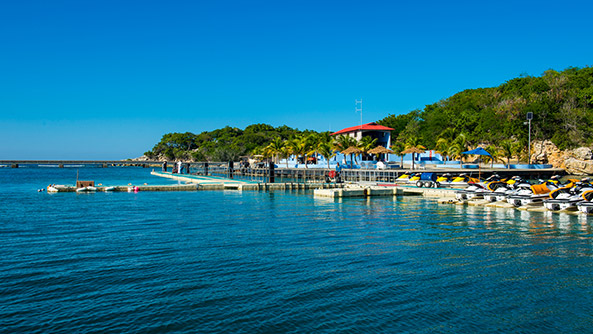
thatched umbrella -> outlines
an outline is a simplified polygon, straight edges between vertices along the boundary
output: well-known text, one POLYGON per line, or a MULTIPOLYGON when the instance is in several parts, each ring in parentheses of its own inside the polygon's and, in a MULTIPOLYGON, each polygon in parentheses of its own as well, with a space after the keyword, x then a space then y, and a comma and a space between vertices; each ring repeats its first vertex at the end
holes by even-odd
POLYGON ((376 148, 369 150, 369 153, 372 154, 376 155, 383 154, 394 154, 394 152, 393 151, 382 146, 377 146, 376 148))
POLYGON ((351 166, 353 169, 353 154, 358 154, 362 153, 362 150, 354 146, 350 146, 352 147, 349 147, 340 153, 347 155, 351 155, 351 166))
POLYGON ((414 154, 419 153, 417 154, 424 153, 425 153, 425 150, 423 150, 417 147, 411 147, 401 152, 402 154, 406 154, 411 153, 412 155, 412 169, 414 169, 414 154))

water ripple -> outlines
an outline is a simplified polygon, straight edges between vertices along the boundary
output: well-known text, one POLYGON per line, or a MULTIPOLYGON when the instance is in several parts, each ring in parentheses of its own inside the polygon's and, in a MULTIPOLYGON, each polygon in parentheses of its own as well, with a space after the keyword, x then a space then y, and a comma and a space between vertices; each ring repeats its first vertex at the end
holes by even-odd
POLYGON ((3 332, 47 333, 164 332, 300 333, 471 332, 588 332, 593 312, 593 283, 593 252, 590 219, 584 217, 488 208, 441 206, 422 198, 345 199, 341 201, 320 201, 305 193, 277 192, 114 193, 85 195, 24 193, 15 186, 10 194, 0 193, 1 206, 0 243, 4 254, 0 261, 0 326, 3 332))

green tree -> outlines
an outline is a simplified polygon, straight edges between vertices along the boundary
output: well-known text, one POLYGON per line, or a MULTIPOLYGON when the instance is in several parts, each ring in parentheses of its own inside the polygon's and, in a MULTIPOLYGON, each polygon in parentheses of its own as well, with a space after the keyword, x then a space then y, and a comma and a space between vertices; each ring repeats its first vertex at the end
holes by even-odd
POLYGON ((268 154, 274 156, 274 162, 278 164, 278 155, 283 153, 284 145, 285 147, 285 142, 279 137, 277 137, 266 147, 268 154))
POLYGON ((362 152, 363 156, 367 156, 369 151, 376 147, 377 140, 375 137, 374 139, 369 136, 363 136, 360 141, 357 142, 356 147, 358 147, 362 152))
POLYGON ((461 133, 455 139, 451 145, 449 149, 449 153, 454 159, 459 158, 460 162, 460 166, 462 164, 463 152, 467 151, 468 149, 468 142, 467 137, 465 134, 461 133))
POLYGON ((317 149, 317 151, 326 159, 328 167, 328 170, 330 167, 330 159, 335 156, 335 151, 331 143, 326 141, 322 141, 318 144, 317 149))
POLYGON ((400 164, 400 168, 403 168, 403 162, 404 154, 402 153, 406 148, 405 143, 404 143, 400 141, 393 142, 390 148, 394 153, 395 155, 399 156, 401 160, 400 164))

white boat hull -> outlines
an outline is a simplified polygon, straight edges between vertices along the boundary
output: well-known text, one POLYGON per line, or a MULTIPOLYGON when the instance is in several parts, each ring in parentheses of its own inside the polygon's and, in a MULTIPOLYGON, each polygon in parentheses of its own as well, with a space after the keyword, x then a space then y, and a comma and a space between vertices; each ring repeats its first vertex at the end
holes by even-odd
POLYGON ((576 204, 579 211, 585 213, 589 214, 593 214, 593 203, 591 202, 581 202, 576 204))

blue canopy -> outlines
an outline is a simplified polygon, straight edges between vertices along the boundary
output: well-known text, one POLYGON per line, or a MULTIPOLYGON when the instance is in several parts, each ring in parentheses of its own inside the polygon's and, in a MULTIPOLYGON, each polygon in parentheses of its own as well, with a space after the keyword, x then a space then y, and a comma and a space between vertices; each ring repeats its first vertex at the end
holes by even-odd
POLYGON ((487 151, 480 147, 477 148, 469 151, 463 152, 462 153, 462 154, 479 155, 484 155, 491 156, 491 154, 487 152, 487 151))

